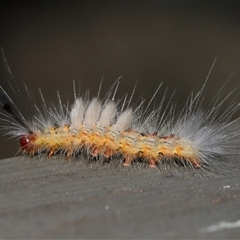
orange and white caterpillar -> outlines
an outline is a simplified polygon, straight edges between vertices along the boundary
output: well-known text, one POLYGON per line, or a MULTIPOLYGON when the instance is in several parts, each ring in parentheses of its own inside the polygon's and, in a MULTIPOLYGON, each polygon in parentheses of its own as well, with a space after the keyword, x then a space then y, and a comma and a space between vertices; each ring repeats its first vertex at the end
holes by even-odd
POLYGON ((134 110, 131 103, 132 95, 129 100, 127 96, 115 101, 115 95, 120 81, 116 81, 102 101, 98 95, 90 100, 89 93, 82 97, 77 97, 75 92, 75 100, 72 106, 62 104, 59 93, 59 107, 47 106, 43 97, 43 107, 42 111, 35 105, 36 114, 28 122, 24 117, 4 89, 0 86, 0 101, 4 112, 1 113, 1 130, 8 135, 19 138, 22 152, 31 155, 46 153, 50 159, 55 154, 61 154, 67 158, 80 153, 99 159, 110 159, 115 157, 122 161, 124 166, 130 166, 134 159, 147 162, 150 167, 156 167, 158 163, 166 161, 171 162, 177 161, 185 166, 190 166, 201 169, 204 164, 211 165, 212 161, 220 157, 239 153, 238 137, 240 133, 238 127, 239 118, 231 119, 239 108, 239 104, 233 100, 225 112, 220 113, 223 104, 232 94, 227 95, 222 101, 219 100, 221 89, 214 98, 208 109, 204 110, 202 106, 206 82, 197 94, 192 93, 188 99, 183 110, 177 114, 174 106, 169 101, 165 107, 164 103, 165 94, 155 110, 149 107, 156 95, 161 84, 145 109, 143 105, 143 99, 134 110))

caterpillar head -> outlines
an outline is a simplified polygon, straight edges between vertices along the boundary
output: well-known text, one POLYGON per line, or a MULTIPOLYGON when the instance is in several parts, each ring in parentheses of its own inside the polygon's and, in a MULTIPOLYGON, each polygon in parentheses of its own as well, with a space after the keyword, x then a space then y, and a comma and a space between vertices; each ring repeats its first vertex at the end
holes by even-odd
POLYGON ((22 151, 29 154, 33 154, 35 151, 35 149, 34 142, 36 138, 36 134, 27 134, 29 135, 24 135, 20 137, 20 145, 22 149, 22 151))

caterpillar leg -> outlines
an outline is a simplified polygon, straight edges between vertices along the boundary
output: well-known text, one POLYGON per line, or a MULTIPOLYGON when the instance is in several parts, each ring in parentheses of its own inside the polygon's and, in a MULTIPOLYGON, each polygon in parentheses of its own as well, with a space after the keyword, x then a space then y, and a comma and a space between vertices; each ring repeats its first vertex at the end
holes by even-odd
POLYGON ((103 156, 106 158, 110 158, 113 154, 113 151, 112 150, 107 148, 104 152, 103 156))
POLYGON ((99 148, 98 147, 94 147, 91 152, 90 155, 93 157, 98 157, 98 156, 101 152, 99 148))
POLYGON ((73 154, 73 150, 68 150, 66 153, 65 160, 68 160, 73 154))
MULTIPOLYGON (((130 166, 132 161, 133 161, 134 157, 133 157, 129 155, 126 155, 124 161, 123 166, 126 167, 130 166)), ((155 168, 157 167, 156 163, 156 159, 152 158, 150 159, 148 159, 148 163, 150 168, 155 168)))
POLYGON ((123 166, 126 167, 130 166, 132 161, 133 161, 134 158, 132 156, 128 155, 126 155, 124 161, 123 166))
POLYGON ((157 161, 153 158, 150 158, 149 160, 148 158, 149 168, 156 168, 157 167, 156 162, 157 161))
POLYGON ((55 152, 55 148, 51 148, 48 153, 48 157, 49 159, 53 156, 55 152))
POLYGON ((113 151, 112 150, 107 148, 103 150, 102 151, 99 147, 95 147, 95 149, 94 147, 90 154, 92 157, 99 157, 97 156, 101 155, 105 158, 109 158, 113 155, 113 151))
POLYGON ((202 161, 198 158, 192 158, 188 160, 192 165, 195 169, 196 167, 196 169, 201 167, 202 163, 202 161))

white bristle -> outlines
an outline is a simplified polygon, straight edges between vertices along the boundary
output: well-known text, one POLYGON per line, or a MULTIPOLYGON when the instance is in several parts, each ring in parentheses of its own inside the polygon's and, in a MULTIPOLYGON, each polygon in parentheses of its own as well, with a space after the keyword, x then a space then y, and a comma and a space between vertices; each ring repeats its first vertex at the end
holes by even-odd
POLYGON ((85 113, 84 124, 90 126, 94 126, 96 123, 98 121, 102 106, 100 101, 96 98, 93 98, 89 104, 89 106, 87 108, 85 113))
POLYGON ((79 99, 76 99, 72 107, 70 115, 71 124, 71 128, 79 128, 79 126, 83 123, 84 115, 85 106, 84 102, 82 98, 77 98, 79 99))
POLYGON ((134 116, 133 117, 133 112, 131 108, 129 108, 125 110, 118 116, 116 123, 112 127, 118 131, 122 131, 127 130, 130 126, 133 120, 134 116))
POLYGON ((110 125, 114 119, 115 115, 116 115, 117 109, 115 102, 111 101, 109 101, 105 106, 101 113, 101 115, 99 121, 97 122, 97 126, 106 127, 110 126, 110 125))

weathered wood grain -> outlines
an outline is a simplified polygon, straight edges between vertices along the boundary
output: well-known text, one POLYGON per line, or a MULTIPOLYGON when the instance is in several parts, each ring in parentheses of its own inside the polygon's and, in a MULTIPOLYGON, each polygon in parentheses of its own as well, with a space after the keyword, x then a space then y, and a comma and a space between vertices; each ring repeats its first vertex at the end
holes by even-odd
POLYGON ((201 173, 200 175, 193 171, 183 171, 167 173, 145 168, 133 168, 129 169, 115 167, 110 164, 105 164, 101 167, 95 163, 88 164, 84 161, 78 160, 66 161, 62 159, 43 159, 24 157, 17 157, 0 161, 0 239, 17 238, 140 238, 220 238, 224 239, 239 238, 240 234, 239 227, 208 232, 207 228, 222 221, 229 222, 235 222, 240 219, 240 161, 234 159, 228 164, 219 166, 219 172, 212 175, 201 173))

